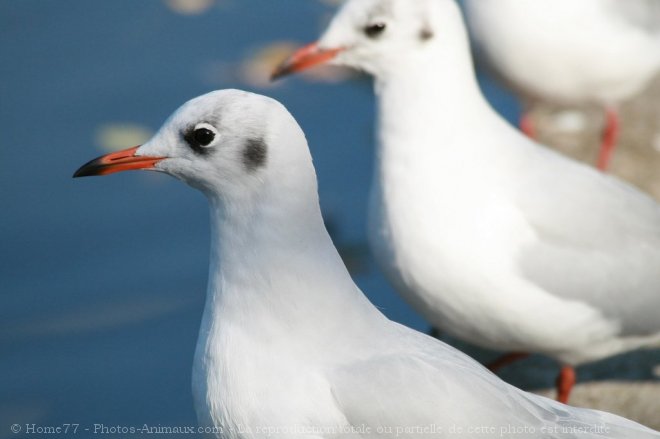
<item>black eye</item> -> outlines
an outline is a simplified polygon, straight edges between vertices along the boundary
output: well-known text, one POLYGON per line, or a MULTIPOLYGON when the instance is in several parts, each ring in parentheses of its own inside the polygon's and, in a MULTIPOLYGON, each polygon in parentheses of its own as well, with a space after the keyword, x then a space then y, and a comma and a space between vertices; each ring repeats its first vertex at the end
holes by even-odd
POLYGON ((194 130, 193 137, 196 143, 201 146, 207 146, 214 140, 215 136, 214 132, 206 128, 199 128, 194 130))
POLYGON ((367 36, 371 38, 375 38, 376 37, 383 33, 383 32, 386 28, 386 24, 381 22, 376 22, 378 23, 371 24, 365 27, 364 31, 367 36))
POLYGON ((211 146, 214 146, 218 141, 218 137, 219 135, 217 129, 212 125, 206 122, 202 122, 192 127, 190 127, 181 133, 182 137, 187 143, 189 147, 199 154, 207 154, 212 150, 211 146))

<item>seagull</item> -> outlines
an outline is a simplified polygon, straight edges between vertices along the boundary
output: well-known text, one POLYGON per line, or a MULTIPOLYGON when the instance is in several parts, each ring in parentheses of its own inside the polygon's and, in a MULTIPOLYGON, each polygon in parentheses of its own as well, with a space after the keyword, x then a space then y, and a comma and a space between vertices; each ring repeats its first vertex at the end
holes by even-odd
MULTIPOLYGON (((598 169, 606 170, 617 141, 619 129, 617 104, 640 92, 660 70, 660 2, 656 0, 497 0, 465 0, 466 17, 472 34, 494 70, 515 90, 531 99, 566 105, 589 103, 599 104, 606 109, 606 124, 597 164, 598 169)), ((527 134, 534 136, 534 128, 529 117, 524 115, 520 125, 527 134)))
POLYGON ((435 339, 389 320, 375 308, 353 282, 325 228, 320 211, 315 172, 304 133, 284 106, 271 98, 236 90, 220 90, 192 99, 175 112, 151 140, 140 146, 102 156, 82 166, 73 177, 105 175, 127 170, 145 169, 168 173, 206 194, 210 205, 212 234, 208 291, 194 360, 192 387, 201 430, 223 438, 287 437, 330 438, 353 436, 363 437, 453 437, 459 432, 466 437, 483 437, 484 432, 504 437, 659 438, 660 434, 629 420, 605 412, 571 407, 518 389, 506 383, 466 355, 435 339))
POLYGON ((561 155, 533 141, 509 125, 488 105, 477 84, 465 25, 455 0, 349 0, 338 12, 319 41, 300 49, 273 72, 274 79, 326 61, 363 70, 375 77, 378 114, 378 144, 370 205, 370 244, 376 259, 394 286, 434 327, 479 346, 513 353, 513 359, 525 353, 539 353, 556 359, 562 366, 557 382, 558 399, 566 403, 576 379, 574 367, 638 348, 660 347, 660 206, 648 196, 621 181, 561 155))

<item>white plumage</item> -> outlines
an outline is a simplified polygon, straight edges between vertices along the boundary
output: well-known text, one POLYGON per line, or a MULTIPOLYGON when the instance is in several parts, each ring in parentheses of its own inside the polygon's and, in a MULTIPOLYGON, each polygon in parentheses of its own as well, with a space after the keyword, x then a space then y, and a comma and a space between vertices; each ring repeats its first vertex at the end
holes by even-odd
POLYGON ((656 0, 497 0, 464 0, 470 29, 489 61, 503 77, 527 95, 547 101, 571 104, 589 102, 605 105, 613 105, 641 91, 660 69, 660 3, 656 0))
POLYGON ((172 175, 201 190, 210 201, 212 235, 209 286, 193 368, 193 390, 200 424, 224 438, 291 437, 322 438, 345 437, 429 437, 422 430, 435 432, 434 437, 454 437, 459 428, 463 437, 484 437, 483 428, 500 437, 593 438, 652 438, 660 435, 633 422, 602 412, 568 407, 539 396, 528 394, 507 384, 463 354, 441 342, 387 320, 355 286, 325 230, 319 208, 314 167, 302 131, 284 107, 269 98, 233 90, 213 92, 190 101, 177 111, 151 140, 141 147, 102 157, 82 167, 75 176, 95 175, 137 168, 155 169, 172 175))
MULTIPOLYGON (((316 45, 286 62, 278 73, 296 71, 298 66, 308 67, 323 54, 336 53, 333 62, 362 69, 373 75, 378 99, 379 144, 371 205, 371 244, 378 261, 403 296, 435 326, 459 338, 491 349, 543 353, 570 367, 633 349, 660 345, 660 207, 650 197, 619 180, 599 173, 529 140, 502 120, 485 101, 476 82, 466 31, 458 6, 453 0, 349 0, 338 13, 316 45)), ((560 392, 560 400, 569 397, 565 389, 560 392)))
MULTIPOLYGON (((597 165, 602 170, 607 169, 618 138, 619 129, 618 104, 642 91, 660 70, 660 2, 656 0, 497 0, 465 0, 467 19, 478 46, 496 72, 515 90, 530 100, 566 105, 593 103, 603 106, 606 110, 605 128, 597 165)), ((521 128, 534 137, 534 130, 531 119, 526 116, 521 120, 521 128)))

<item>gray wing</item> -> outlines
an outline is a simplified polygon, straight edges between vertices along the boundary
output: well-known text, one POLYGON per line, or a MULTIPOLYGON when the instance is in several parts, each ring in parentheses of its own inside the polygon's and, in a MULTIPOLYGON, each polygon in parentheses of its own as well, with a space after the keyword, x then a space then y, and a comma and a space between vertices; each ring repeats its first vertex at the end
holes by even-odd
MULTIPOLYGON (((600 437, 635 438, 656 438, 660 435, 633 422, 607 413, 570 407, 542 397, 524 392, 505 383, 465 355, 434 339, 421 335, 406 335, 409 350, 391 354, 375 356, 340 367, 331 375, 333 394, 340 410, 353 427, 368 426, 374 437, 380 431, 391 437, 427 437, 431 434, 436 437, 497 437, 593 438, 600 437), (576 434, 578 428, 600 428, 601 434, 576 434), (602 434, 605 426, 608 434, 602 434)), ((412 330, 402 328, 401 332, 412 330)))
POLYGON ((524 187, 518 188, 519 204, 527 221, 536 233, 537 240, 521 250, 518 263, 523 276, 555 295, 587 303, 621 323, 623 335, 650 335, 660 332, 660 207, 652 198, 627 184, 544 148, 534 147, 525 164, 524 187))

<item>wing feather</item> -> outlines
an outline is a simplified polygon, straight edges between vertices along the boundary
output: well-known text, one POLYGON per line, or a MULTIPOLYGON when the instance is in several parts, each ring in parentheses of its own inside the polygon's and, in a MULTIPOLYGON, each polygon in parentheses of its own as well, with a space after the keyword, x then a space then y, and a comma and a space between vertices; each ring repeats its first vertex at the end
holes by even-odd
POLYGON ((524 392, 505 383, 468 357, 439 341, 400 326, 400 336, 406 340, 407 350, 375 356, 338 367, 331 375, 332 391, 339 408, 352 426, 368 426, 375 437, 379 432, 398 437, 417 437, 433 433, 437 437, 485 437, 498 435, 502 437, 590 438, 605 437, 630 438, 656 438, 660 435, 633 422, 608 413, 570 407, 542 397, 524 392))
POLYGON ((623 335, 652 335, 660 331, 660 207, 651 197, 620 180, 568 159, 547 149, 536 146, 529 149, 523 178, 526 184, 518 189, 517 205, 535 235, 535 239, 519 250, 518 261, 519 270, 526 279, 557 296, 586 303, 620 323, 623 335))

